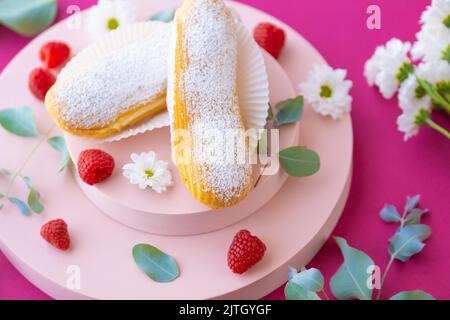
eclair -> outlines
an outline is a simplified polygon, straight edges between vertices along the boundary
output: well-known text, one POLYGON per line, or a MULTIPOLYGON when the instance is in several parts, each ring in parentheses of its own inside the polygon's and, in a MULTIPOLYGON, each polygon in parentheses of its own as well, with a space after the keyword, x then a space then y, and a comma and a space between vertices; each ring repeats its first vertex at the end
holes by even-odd
POLYGON ((45 99, 46 108, 57 124, 65 131, 71 134, 91 138, 106 138, 132 126, 166 109, 167 65, 167 57, 171 28, 170 24, 159 22, 145 22, 113 31, 85 49, 72 59, 61 72, 55 84, 48 92, 45 99))
POLYGON ((252 183, 252 167, 248 160, 249 146, 245 136, 245 129, 238 101, 237 76, 238 42, 236 28, 236 21, 232 13, 222 0, 185 0, 181 8, 177 10, 173 26, 172 41, 169 50, 169 70, 167 94, 167 104, 171 120, 172 155, 183 182, 195 198, 212 209, 220 209, 232 206, 244 199, 249 193, 252 183))

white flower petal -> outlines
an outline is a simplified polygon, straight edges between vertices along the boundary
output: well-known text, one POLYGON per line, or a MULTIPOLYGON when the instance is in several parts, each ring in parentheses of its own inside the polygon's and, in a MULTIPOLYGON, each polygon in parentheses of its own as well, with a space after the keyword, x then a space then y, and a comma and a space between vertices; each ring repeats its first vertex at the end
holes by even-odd
POLYGON ((109 32, 108 22, 111 18, 115 18, 118 23, 118 28, 134 23, 136 19, 135 7, 130 0, 99 0, 98 4, 90 9, 86 17, 85 26, 86 31, 94 38, 101 36, 109 32))
POLYGON ((345 80, 348 71, 341 69, 334 70, 327 65, 315 65, 311 71, 307 80, 299 85, 300 92, 311 105, 315 111, 324 116, 330 116, 334 119, 341 119, 346 113, 351 111, 352 97, 348 94, 353 84, 351 80, 345 80), (330 87, 332 91, 332 96, 328 98, 324 98, 320 96, 322 85, 326 85, 330 87))
POLYGON ((373 55, 366 63, 364 69, 364 74, 369 85, 372 86, 376 85, 382 94, 387 100, 394 96, 400 85, 400 83, 397 77, 399 71, 403 64, 410 63, 408 56, 411 45, 408 41, 404 43, 398 39, 394 38, 384 44, 386 45, 377 47, 373 55))
POLYGON ((168 163, 162 160, 158 160, 156 155, 152 150, 151 152, 138 154, 133 153, 130 157, 134 162, 123 166, 123 175, 129 179, 130 183, 138 185, 142 189, 150 187, 156 192, 159 193, 167 191, 167 187, 172 185, 172 176, 168 168, 168 163), (153 173, 152 177, 147 174, 146 170, 151 170, 153 173))

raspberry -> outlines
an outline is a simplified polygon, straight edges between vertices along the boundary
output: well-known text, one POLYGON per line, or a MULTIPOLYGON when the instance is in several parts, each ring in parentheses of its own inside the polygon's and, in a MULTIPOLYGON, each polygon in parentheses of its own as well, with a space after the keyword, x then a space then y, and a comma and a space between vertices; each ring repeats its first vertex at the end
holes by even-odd
POLYGON ((274 25, 270 23, 261 23, 255 27, 254 32, 254 38, 257 43, 268 52, 275 58, 278 58, 284 46, 285 42, 285 32, 281 29, 274 25))
POLYGON ((49 71, 41 68, 35 68, 31 73, 29 77, 29 88, 35 97, 43 101, 48 90, 52 87, 56 80, 55 76, 49 71))
POLYGON ((49 42, 42 46, 40 53, 40 59, 44 64, 48 68, 56 68, 62 66, 68 59, 70 55, 71 51, 70 47, 66 44, 62 42, 49 42))
POLYGON ((262 259, 266 250, 266 246, 260 239, 253 235, 247 230, 241 230, 235 235, 228 252, 228 266, 234 273, 241 274, 245 272, 252 267, 262 259))
POLYGON ((48 222, 41 227, 40 233, 41 237, 55 247, 61 250, 67 250, 70 246, 70 239, 66 222, 61 219, 55 219, 57 220, 52 220, 48 222))
POLYGON ((103 181, 112 175, 115 165, 113 157, 107 153, 101 150, 91 149, 90 150, 86 150, 81 153, 78 160, 78 172, 81 179, 86 183, 90 185, 93 185, 103 181))

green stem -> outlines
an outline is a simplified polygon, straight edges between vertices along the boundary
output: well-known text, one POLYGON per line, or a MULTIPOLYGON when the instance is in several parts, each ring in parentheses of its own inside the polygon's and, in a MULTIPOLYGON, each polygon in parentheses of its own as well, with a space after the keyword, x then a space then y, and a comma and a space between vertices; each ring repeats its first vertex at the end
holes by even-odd
POLYGON ((417 81, 420 85, 433 100, 435 104, 436 104, 450 115, 450 102, 445 99, 433 86, 433 85, 420 77, 416 76, 417 81))
POLYGON ((429 125, 432 128, 442 134, 449 139, 450 139, 450 133, 444 128, 439 125, 429 118, 425 119, 425 124, 429 125))
POLYGON ((41 135, 38 142, 33 148, 24 160, 17 170, 13 175, 8 185, 5 194, 4 192, 4 197, 6 200, 9 196, 15 181, 16 181, 17 177, 21 176, 22 172, 22 171, 42 144, 42 143, 48 139, 48 136, 51 132, 54 129, 55 125, 53 125, 46 131, 45 135, 41 135))
POLYGON ((376 300, 380 300, 382 289, 388 273, 394 261, 395 260, 393 256, 391 256, 387 266, 383 274, 381 281, 380 288, 378 291, 377 295, 376 300))

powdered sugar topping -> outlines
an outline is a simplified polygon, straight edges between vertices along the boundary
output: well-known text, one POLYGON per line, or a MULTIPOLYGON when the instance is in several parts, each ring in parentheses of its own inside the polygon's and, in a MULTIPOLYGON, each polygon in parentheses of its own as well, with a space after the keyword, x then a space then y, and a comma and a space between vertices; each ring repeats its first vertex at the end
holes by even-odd
POLYGON ((191 120, 188 130, 192 133, 194 147, 193 151, 197 161, 202 164, 200 168, 200 178, 206 192, 213 192, 220 200, 227 202, 234 198, 238 197, 247 190, 251 173, 251 166, 246 158, 245 131, 239 112, 236 83, 237 75, 237 38, 235 20, 222 1, 202 0, 192 0, 189 14, 177 15, 186 30, 183 35, 183 46, 185 54, 189 61, 181 77, 180 86, 183 86, 184 98, 189 103, 188 116, 191 120))
POLYGON ((117 30, 118 47, 115 47, 114 38, 110 37, 109 41, 100 44, 98 50, 100 54, 96 55, 94 48, 90 48, 90 54, 80 54, 79 60, 69 64, 59 77, 57 84, 58 112, 62 119, 72 125, 82 129, 90 129, 104 126, 113 122, 120 115, 163 94, 166 90, 167 74, 167 53, 171 28, 169 24, 158 23, 156 27, 136 38, 124 45, 122 36, 126 37, 127 30, 117 30), (105 54, 105 49, 109 49, 105 54))

